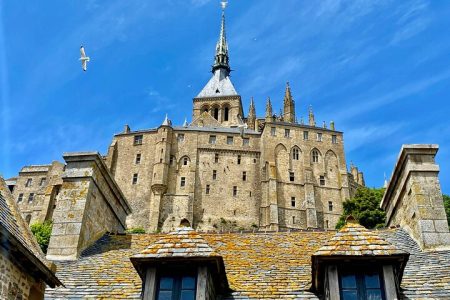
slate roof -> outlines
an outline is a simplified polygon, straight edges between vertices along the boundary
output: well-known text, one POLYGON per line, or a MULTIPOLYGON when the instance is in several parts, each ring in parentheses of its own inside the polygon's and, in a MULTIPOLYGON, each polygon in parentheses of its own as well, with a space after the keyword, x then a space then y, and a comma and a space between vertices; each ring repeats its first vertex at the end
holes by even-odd
MULTIPOLYGON (((311 284, 311 256, 330 240, 336 233, 335 231, 295 231, 290 232, 244 233, 198 233, 215 252, 223 258, 230 288, 235 291, 225 299, 318 299, 310 290, 311 284)), ((57 262, 59 276, 67 288, 46 289, 46 299, 57 299, 74 297, 81 298, 114 299, 139 299, 141 289, 141 279, 128 258, 147 249, 149 245, 169 236, 162 234, 105 235, 92 246, 83 252, 81 258, 77 261, 57 262)), ((450 251, 422 252, 413 240, 401 229, 386 229, 376 231, 382 238, 401 250, 410 252, 410 258, 405 270, 402 284, 403 294, 411 299, 450 299, 450 251)), ((149 251, 149 255, 157 255, 160 248, 156 247, 149 251)))
POLYGON ((225 76, 228 74, 222 69, 217 69, 213 74, 211 78, 205 86, 199 93, 196 98, 210 97, 229 96, 236 96, 238 95, 231 81, 229 76, 225 76))

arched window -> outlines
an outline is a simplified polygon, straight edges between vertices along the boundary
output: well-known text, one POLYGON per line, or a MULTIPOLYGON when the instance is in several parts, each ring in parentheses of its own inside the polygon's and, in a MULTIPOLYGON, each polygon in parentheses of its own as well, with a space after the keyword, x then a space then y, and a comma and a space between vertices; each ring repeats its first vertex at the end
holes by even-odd
POLYGON ((209 110, 207 105, 205 106, 203 106, 201 110, 202 114, 204 112, 208 112, 209 110))
POLYGON ((217 108, 214 108, 213 112, 213 116, 217 121, 219 117, 219 108, 215 107, 217 108))
POLYGON ((292 159, 295 160, 299 160, 299 149, 297 148, 293 148, 292 155, 292 159))
POLYGON ((312 162, 314 163, 318 163, 319 161, 319 154, 318 150, 313 150, 312 153, 312 162))
POLYGON ((229 119, 229 107, 225 107, 224 110, 224 121, 228 121, 229 119))

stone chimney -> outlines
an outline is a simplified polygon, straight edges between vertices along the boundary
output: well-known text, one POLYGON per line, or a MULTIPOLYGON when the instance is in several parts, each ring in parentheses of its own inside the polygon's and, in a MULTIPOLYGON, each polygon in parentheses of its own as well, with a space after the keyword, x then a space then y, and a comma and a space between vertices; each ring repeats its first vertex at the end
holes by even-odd
POLYGON ((443 203, 442 193, 438 177, 439 167, 435 162, 435 156, 438 150, 438 145, 423 144, 415 144, 411 145, 403 145, 392 175, 381 203, 381 208, 386 211, 386 226, 393 226, 399 225, 407 231, 418 243, 422 249, 450 249, 450 235, 445 211, 443 203))
POLYGON ((82 251, 107 232, 122 233, 126 230, 126 216, 131 213, 130 207, 99 154, 95 152, 83 152, 81 153, 67 153, 63 155, 67 165, 62 178, 63 182, 56 198, 56 205, 53 215, 53 227, 47 254, 48 260, 73 260, 78 258, 82 251))

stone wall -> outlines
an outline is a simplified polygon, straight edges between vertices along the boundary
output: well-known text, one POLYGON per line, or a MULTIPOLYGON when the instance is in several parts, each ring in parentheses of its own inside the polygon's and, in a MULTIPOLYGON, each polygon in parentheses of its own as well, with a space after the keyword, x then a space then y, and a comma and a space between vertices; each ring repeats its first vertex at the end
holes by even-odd
POLYGON ((65 260, 76 259, 82 251, 106 232, 124 232, 126 228, 125 219, 131 211, 128 204, 117 185, 109 173, 100 156, 96 153, 72 153, 63 155, 67 165, 63 178, 61 189, 57 197, 57 205, 53 215, 53 228, 47 253, 47 257, 52 260, 65 260))
POLYGON ((43 299, 45 288, 45 284, 41 281, 37 281, 32 277, 22 268, 14 263, 9 256, 8 253, 1 249, 0 252, 0 299, 7 299, 22 300, 31 299, 43 299))
POLYGON ((450 248, 450 235, 443 203, 442 194, 438 177, 439 168, 435 161, 435 156, 438 150, 438 145, 403 145, 392 175, 381 203, 381 207, 386 211, 386 226, 392 226, 399 225, 405 229, 418 243, 424 249, 450 248))

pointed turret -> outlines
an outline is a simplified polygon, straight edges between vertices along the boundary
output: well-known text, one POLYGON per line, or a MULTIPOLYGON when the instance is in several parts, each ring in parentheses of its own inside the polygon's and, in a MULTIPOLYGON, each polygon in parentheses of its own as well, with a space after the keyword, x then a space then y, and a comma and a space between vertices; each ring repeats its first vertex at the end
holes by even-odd
POLYGON ((168 116, 166 113, 165 118, 162 124, 160 125, 163 126, 171 126, 171 122, 168 118, 168 116))
POLYGON ((212 67, 212 71, 214 74, 216 70, 221 69, 226 71, 225 77, 229 75, 230 69, 229 62, 228 47, 226 39, 225 22, 225 10, 227 2, 222 0, 222 14, 221 27, 219 39, 216 45, 215 61, 212 67))
POLYGON ((292 97, 291 91, 290 89, 289 82, 287 82, 286 87, 284 101, 284 109, 283 120, 286 122, 295 123, 295 103, 292 97))
POLYGON ((253 97, 252 97, 250 102, 249 111, 247 119, 248 128, 254 130, 255 130, 256 116, 255 107, 253 97))
POLYGON ((309 124, 310 126, 314 126, 316 125, 315 120, 314 114, 313 111, 312 105, 310 105, 309 110, 309 124))
POLYGON ((183 127, 187 128, 189 125, 188 121, 187 123, 187 118, 185 118, 183 125, 183 127))
POLYGON ((265 117, 265 121, 268 122, 272 122, 273 120, 273 114, 271 102, 270 97, 268 97, 266 102, 265 117))

